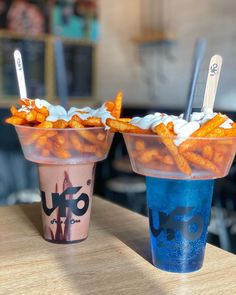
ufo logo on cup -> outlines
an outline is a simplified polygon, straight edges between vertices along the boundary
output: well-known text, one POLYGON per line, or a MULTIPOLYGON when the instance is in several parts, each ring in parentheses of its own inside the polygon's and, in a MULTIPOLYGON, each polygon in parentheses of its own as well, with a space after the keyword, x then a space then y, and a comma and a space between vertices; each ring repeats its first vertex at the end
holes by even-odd
POLYGON ((202 216, 198 215, 193 216, 189 218, 188 217, 194 209, 193 207, 177 207, 172 211, 168 214, 164 212, 158 211, 159 227, 156 229, 154 225, 153 210, 149 208, 149 217, 150 229, 154 237, 158 237, 162 232, 166 233, 168 241, 174 240, 178 231, 183 235, 185 239, 192 241, 198 240, 201 236, 203 231, 203 227, 204 225, 202 216))
POLYGON ((84 193, 80 194, 77 198, 73 199, 66 199, 66 195, 75 195, 80 191, 82 187, 78 186, 79 187, 70 187, 64 190, 61 194, 57 193, 51 193, 52 201, 52 208, 48 208, 48 207, 46 203, 46 195, 44 191, 41 191, 42 206, 43 210, 47 216, 50 216, 56 208, 59 208, 59 213, 60 217, 66 217, 66 208, 70 208, 73 214, 77 216, 81 216, 85 214, 87 212, 89 205, 89 197, 88 195, 84 193), (78 204, 81 202, 82 203, 83 201, 83 207, 78 208, 78 204))

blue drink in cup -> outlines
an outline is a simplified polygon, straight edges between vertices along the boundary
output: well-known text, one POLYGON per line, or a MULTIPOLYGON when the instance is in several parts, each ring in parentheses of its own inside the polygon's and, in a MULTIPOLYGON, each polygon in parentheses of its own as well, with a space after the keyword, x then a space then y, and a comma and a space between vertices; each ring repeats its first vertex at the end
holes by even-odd
POLYGON ((196 271, 202 267, 206 243, 207 232, 210 216, 214 179, 221 178, 227 175, 235 156, 236 146, 236 136, 230 137, 193 137, 183 138, 188 141, 188 147, 186 151, 182 150, 182 155, 177 144, 179 140, 178 136, 172 135, 165 136, 129 133, 123 133, 130 159, 133 171, 139 174, 146 176, 147 192, 147 204, 150 226, 150 238, 153 262, 156 267, 167 271, 180 273, 196 271))
POLYGON ((162 179, 150 177, 146 177, 147 193, 147 204, 149 219, 149 225, 150 239, 153 263, 157 267, 163 270, 180 273, 195 271, 201 268, 203 263, 207 234, 207 230, 209 222, 210 216, 214 180, 188 180, 162 179))

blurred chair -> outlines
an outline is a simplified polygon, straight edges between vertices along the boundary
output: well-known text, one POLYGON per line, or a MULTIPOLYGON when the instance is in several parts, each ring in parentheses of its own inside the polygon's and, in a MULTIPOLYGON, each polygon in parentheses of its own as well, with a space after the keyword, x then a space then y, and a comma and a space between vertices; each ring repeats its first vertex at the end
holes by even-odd
POLYGON ((224 250, 236 253, 236 183, 235 185, 236 173, 235 164, 234 164, 229 174, 226 178, 216 180, 215 182, 214 197, 213 201, 211 221, 208 229, 209 233, 214 235, 218 237, 219 245, 224 250))
POLYGON ((107 180, 105 184, 106 190, 105 195, 111 200, 130 209, 139 213, 146 214, 146 200, 145 196, 146 192, 145 177, 137 175, 133 173, 131 165, 123 140, 116 145, 114 155, 111 163, 111 167, 112 173, 109 174, 114 176, 107 180))

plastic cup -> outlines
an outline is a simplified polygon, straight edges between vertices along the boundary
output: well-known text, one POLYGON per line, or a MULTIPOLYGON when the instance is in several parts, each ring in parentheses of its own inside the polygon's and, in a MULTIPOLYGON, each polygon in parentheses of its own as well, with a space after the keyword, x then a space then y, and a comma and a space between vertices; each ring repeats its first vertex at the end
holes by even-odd
POLYGON ((196 271, 202 267, 205 250, 208 226, 210 217, 213 187, 214 185, 214 180, 184 180, 162 179, 146 177, 147 193, 147 205, 149 220, 149 229, 152 258, 153 264, 157 267, 166 271, 182 273, 196 271))
POLYGON ((204 252, 206 243, 207 231, 210 216, 214 179, 225 177, 228 173, 235 155, 236 145, 236 138, 233 137, 203 138, 188 137, 188 149, 180 151, 179 145, 187 139, 175 136, 163 137, 156 135, 133 134, 123 133, 131 163, 134 172, 146 176, 147 196, 147 204, 150 228, 150 240, 153 264, 160 269, 178 273, 195 271, 201 268, 204 258, 204 252), (184 161, 189 167, 188 173, 180 166, 184 161))
POLYGON ((77 129, 42 129, 24 126, 15 126, 25 158, 38 164, 40 190, 41 194, 42 220, 45 240, 56 243, 70 243, 82 241, 86 239, 88 234, 94 179, 95 167, 96 162, 105 159, 109 150, 112 141, 113 135, 102 127, 85 128, 77 129))
MULTIPOLYGON (((236 138, 228 137, 209 138, 205 137, 201 138, 189 137, 188 140, 190 140, 192 145, 191 149, 180 155, 186 159, 191 169, 191 174, 186 174, 182 171, 181 171, 176 163, 175 158, 171 154, 168 148, 163 143, 163 137, 156 135, 134 134, 123 134, 132 166, 134 172, 147 176, 158 178, 162 178, 186 180, 194 179, 199 180, 220 178, 226 176, 228 173, 235 155, 236 147, 236 138)), ((175 135, 170 137, 165 137, 166 141, 171 140, 177 147, 180 142, 184 142, 187 138, 179 138, 175 135)))
POLYGON ((44 238, 48 241, 59 243, 67 243, 83 241, 87 238, 88 234, 92 199, 95 165, 95 164, 54 165, 40 164, 38 166, 41 197, 44 238))

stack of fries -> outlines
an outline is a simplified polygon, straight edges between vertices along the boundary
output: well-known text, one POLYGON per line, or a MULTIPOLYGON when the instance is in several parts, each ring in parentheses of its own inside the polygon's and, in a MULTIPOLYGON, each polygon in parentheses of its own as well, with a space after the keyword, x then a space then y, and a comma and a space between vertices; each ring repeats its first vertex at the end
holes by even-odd
MULTIPOLYGON (((55 121, 50 121, 50 109, 59 107, 57 106, 53 106, 47 102, 43 105, 39 107, 36 102, 36 100, 28 99, 20 99, 18 103, 22 106, 18 110, 14 105, 10 109, 12 116, 6 119, 5 122, 14 125, 21 125, 40 128, 55 128, 59 129, 70 128, 98 127, 105 126, 105 122, 102 122, 102 118, 100 117, 89 116, 89 111, 85 110, 89 108, 82 109, 72 108, 74 115, 70 116, 69 120, 59 119, 55 121), (86 119, 80 118, 87 114, 86 119)), ((115 101, 106 101, 104 104, 104 109, 110 114, 110 118, 118 119, 120 117, 122 105, 122 99, 123 95, 122 92, 118 92, 114 100, 115 101)), ((70 109, 67 113, 70 114, 70 109)), ((58 106, 62 109, 64 108, 58 106)))
POLYGON ((112 134, 107 130, 106 121, 107 118, 117 119, 120 117, 122 104, 122 91, 118 93, 113 101, 106 101, 101 108, 94 110, 87 108, 81 109, 71 108, 68 112, 63 108, 59 106, 54 106, 43 100, 21 99, 19 102, 21 106, 18 110, 14 105, 10 109, 12 116, 6 119, 4 122, 15 125, 21 143, 26 157, 27 158, 36 162, 51 161, 55 162, 57 158, 66 160, 71 158, 71 162, 79 158, 84 158, 84 161, 95 158, 100 160, 105 157, 112 140, 112 134))
POLYGON ((190 178, 213 178, 222 177, 227 174, 227 170, 230 166, 234 157, 236 146, 236 124, 225 115, 213 113, 205 119, 199 123, 199 127, 189 134, 180 138, 176 131, 175 120, 169 119, 174 117, 159 113, 164 120, 154 120, 154 124, 150 124, 145 127, 135 123, 134 118, 120 118, 122 105, 122 91, 118 93, 113 101, 106 101, 101 108, 94 110, 88 108, 80 109, 72 108, 67 112, 60 106, 53 106, 46 102, 28 99, 20 100, 21 109, 11 106, 12 116, 6 119, 7 123, 15 125, 22 145, 27 148, 28 153, 38 155, 38 160, 34 158, 35 162, 52 158, 71 159, 87 156, 101 159, 105 157, 112 140, 111 133, 107 131, 108 128, 112 132, 119 132, 123 133, 128 149, 131 162, 136 172, 145 169, 147 175, 150 170, 149 176, 161 176, 161 174, 171 175, 178 174, 177 178, 185 177, 190 178))
MULTIPOLYGON (((107 118, 107 123, 110 127, 112 131, 123 133, 127 146, 132 165, 135 171, 142 174, 140 171, 145 171, 146 175, 160 177, 163 175, 175 175, 176 178, 215 178, 224 176, 232 163, 234 157, 236 146, 236 124, 225 115, 219 113, 211 116, 211 118, 202 123, 199 128, 186 137, 181 138, 175 132, 175 125, 174 121, 159 122, 144 129, 132 123, 135 121, 129 118, 119 119, 107 118), (224 125, 227 120, 227 129, 224 125)), ((163 117, 168 117, 164 113, 163 117)))

